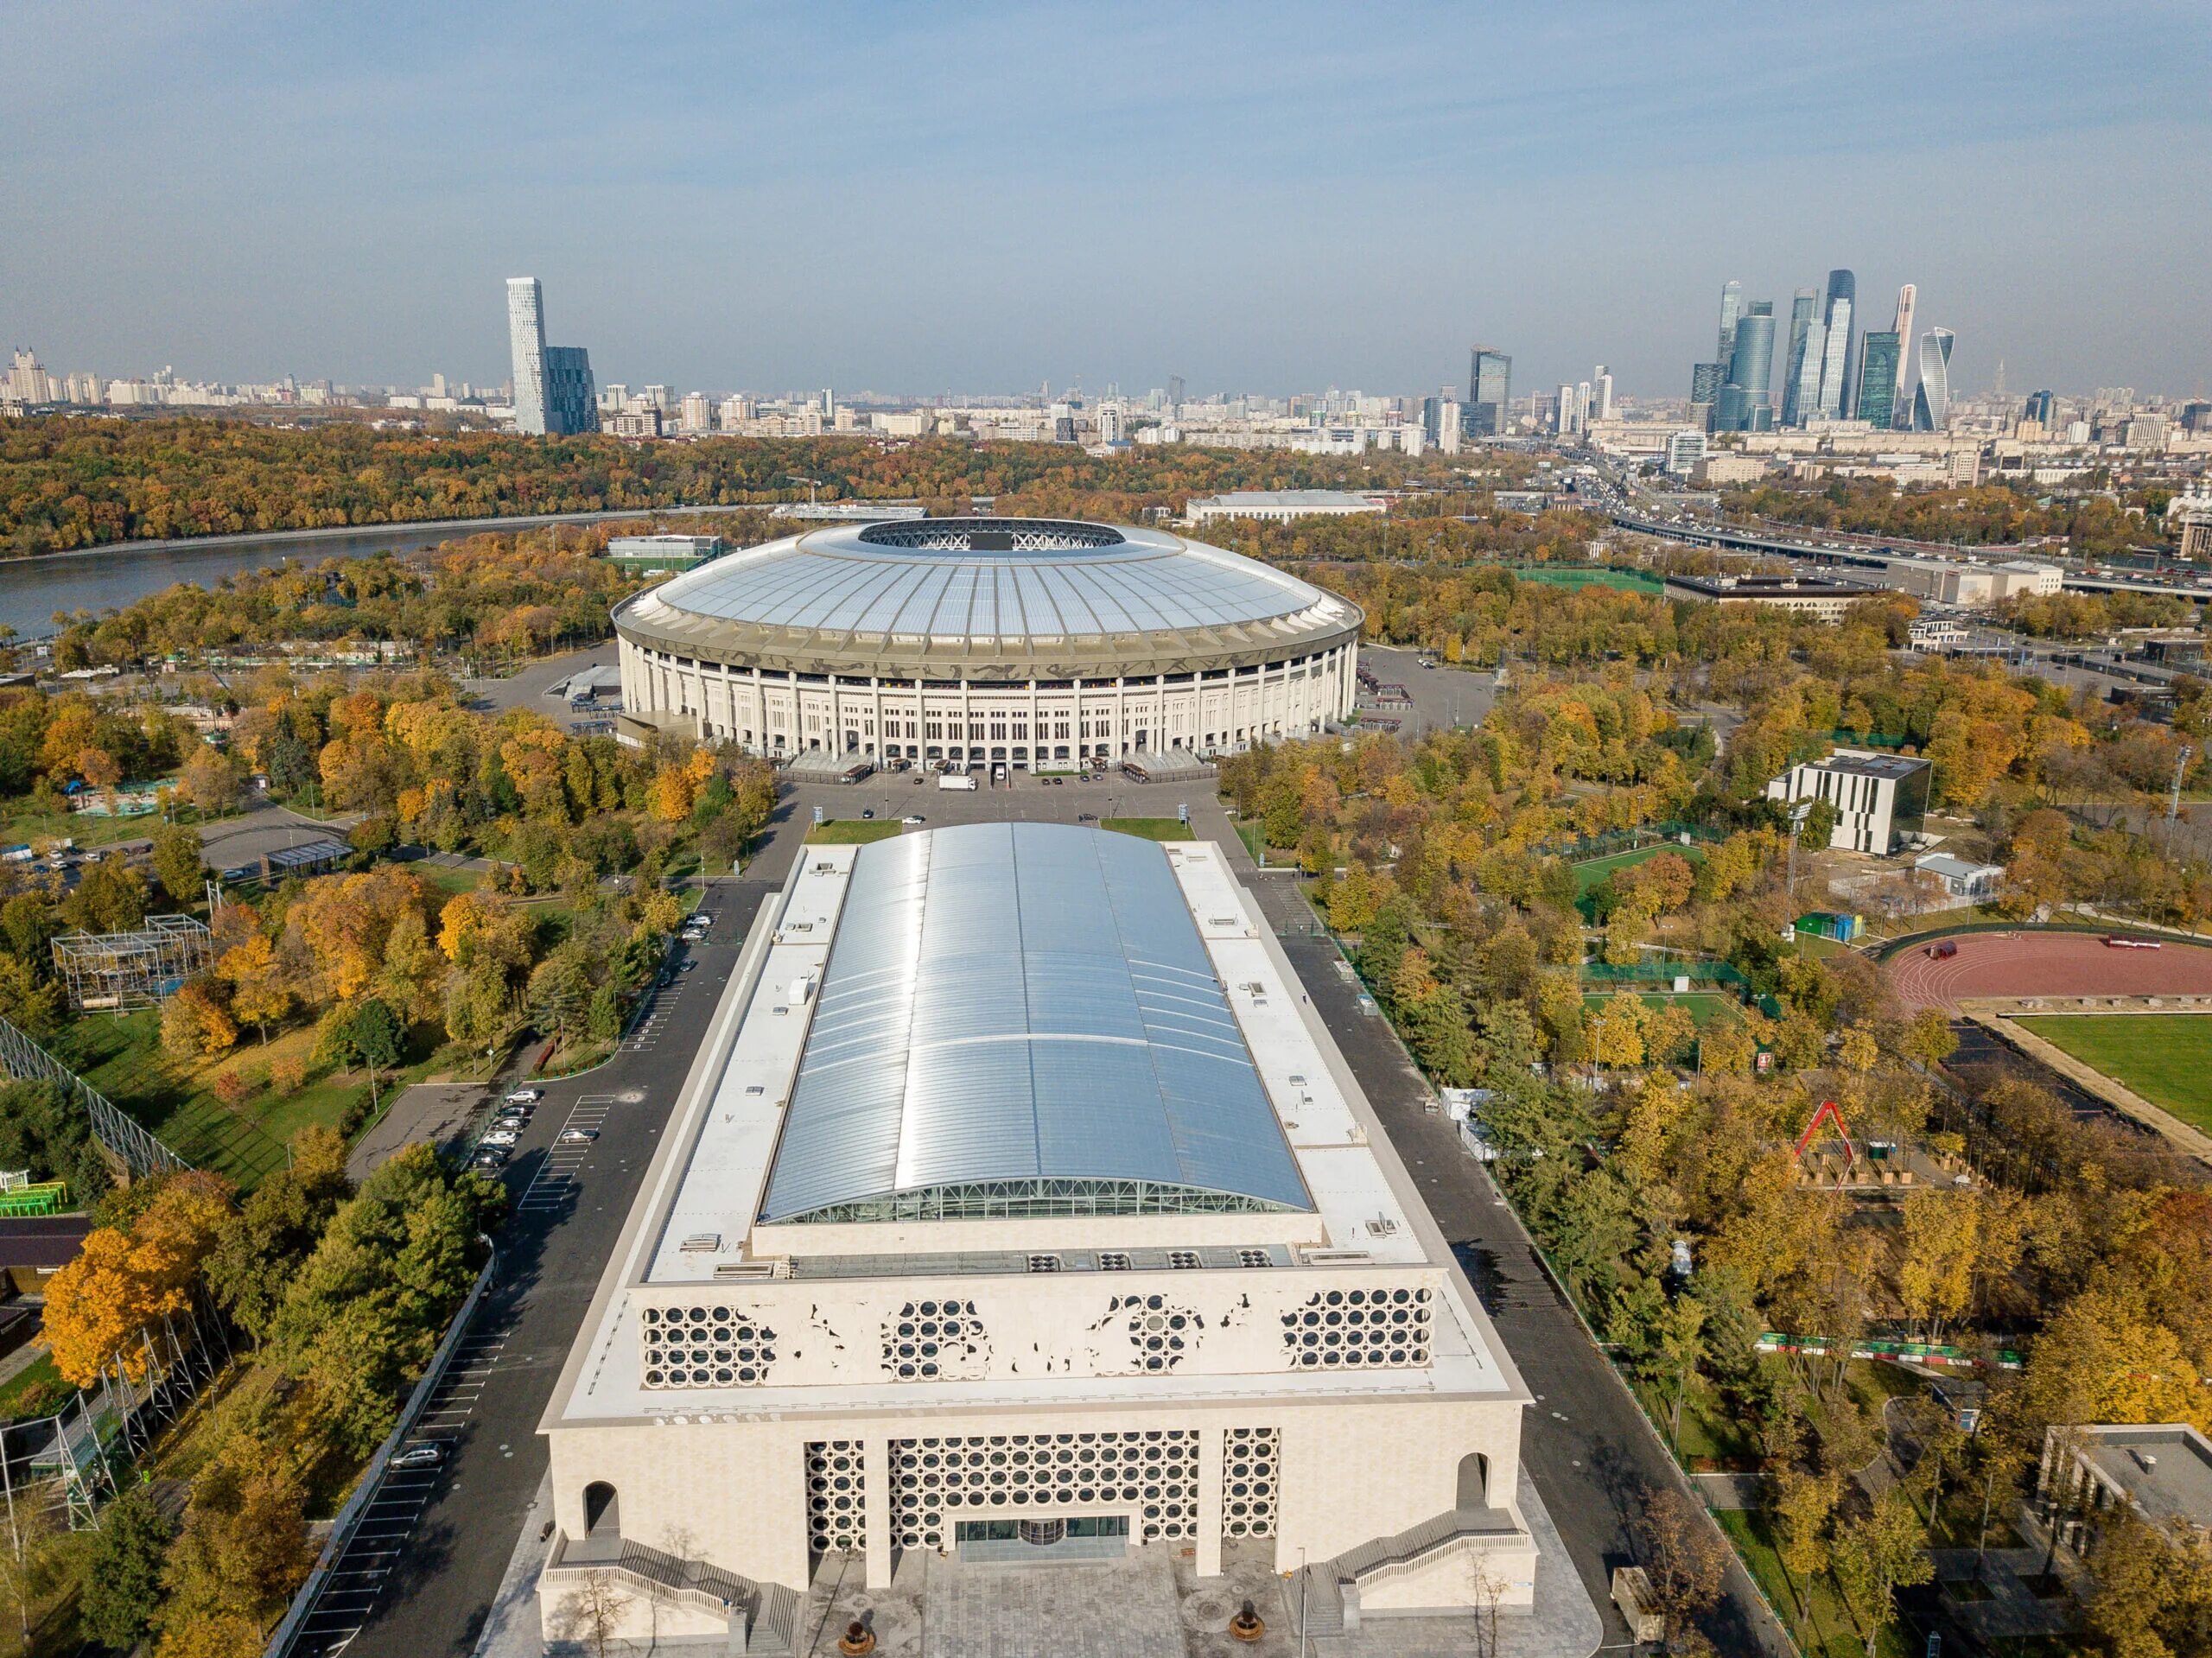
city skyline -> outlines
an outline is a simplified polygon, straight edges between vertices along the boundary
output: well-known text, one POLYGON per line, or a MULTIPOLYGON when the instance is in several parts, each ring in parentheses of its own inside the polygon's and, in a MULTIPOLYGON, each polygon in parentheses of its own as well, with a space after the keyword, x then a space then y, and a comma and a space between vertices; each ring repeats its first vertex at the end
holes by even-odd
POLYGON ((1874 6, 1743 24, 1743 48, 1777 71, 1730 103, 1726 127, 1676 72, 1698 42, 1656 13, 1589 7, 1605 23, 1427 13, 1383 36, 1318 13, 1299 29, 1251 30, 1232 15, 1124 25, 979 10, 912 20, 868 8, 835 25, 799 13, 695 14, 684 30, 492 9, 433 20, 318 12, 276 30, 256 7, 217 4, 162 16, 99 7, 10 15, 0 35, 29 84, 111 87, 99 123, 36 123, 18 142, 0 272, 0 327, 56 364, 254 381, 292 373, 350 383, 505 378, 487 289, 522 269, 561 295, 562 332, 588 343, 602 378, 737 387, 851 383, 910 395, 1071 383, 1288 391, 1306 384, 1415 389, 1456 382, 1468 339, 1495 340, 1538 386, 1608 361, 1628 394, 1673 396, 1718 274, 1781 296, 1841 258, 1875 294, 1909 271, 1936 295, 1962 343, 1955 383, 1983 385, 2002 356, 2020 384, 2137 385, 2189 396, 2212 372, 2212 349, 2193 322, 2193 273, 2212 255, 2196 70, 2161 6, 2016 17, 2005 30, 1874 6), (2088 308, 2054 247, 2088 245, 2123 302, 2088 308), (521 132, 511 115, 553 94, 569 103, 557 132, 521 132), (1819 177, 1819 191, 1745 190, 1742 175, 1782 168, 1819 177), (207 136, 182 146, 157 137, 182 98, 207 136), (950 237, 967 256, 918 262, 895 250, 950 237), (1320 98, 1353 115, 1343 130, 1293 114, 1320 98), (1529 122, 1573 86, 1570 120, 1529 122), (2109 189, 2113 156, 2126 151, 2132 188, 2109 189), (1939 66, 1940 98, 1903 71, 1939 66), (948 97, 988 118, 938 121, 948 97), (1471 89, 1459 67, 1472 60, 1496 70, 1471 89), (1116 245, 1176 257, 1101 257, 1116 245))

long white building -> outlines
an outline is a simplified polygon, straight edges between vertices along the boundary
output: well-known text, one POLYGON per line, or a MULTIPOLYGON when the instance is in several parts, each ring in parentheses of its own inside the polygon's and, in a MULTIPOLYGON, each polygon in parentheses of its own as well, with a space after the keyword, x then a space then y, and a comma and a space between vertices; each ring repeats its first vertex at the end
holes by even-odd
POLYGON ((1360 611, 1349 602, 1268 565, 1162 530, 1049 520, 944 518, 821 528, 732 554, 626 600, 613 613, 632 736, 661 728, 783 759, 823 752, 881 763, 887 759, 1058 771, 1180 750, 1202 757, 1318 732, 1353 708, 1360 611))
POLYGON ((1338 1620, 1530 1603, 1537 1553, 1517 1495, 1524 1387, 1279 946, 1213 844, 1166 845, 1072 825, 988 823, 917 833, 860 848, 810 846, 757 923, 545 1414, 555 1510, 540 1595, 548 1640, 576 1639, 582 1599, 615 1585, 624 1632, 766 1651, 788 1637, 810 1582, 860 1573, 873 1589, 976 1563, 1071 1568, 1144 1550, 1190 1551, 1199 1579, 1220 1575, 1225 1553, 1306 1579, 1313 1615, 1338 1620))

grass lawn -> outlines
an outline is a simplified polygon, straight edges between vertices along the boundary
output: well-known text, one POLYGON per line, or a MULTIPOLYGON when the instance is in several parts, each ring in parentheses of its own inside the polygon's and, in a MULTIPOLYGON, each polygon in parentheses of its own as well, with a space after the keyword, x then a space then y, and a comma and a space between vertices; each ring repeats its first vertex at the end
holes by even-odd
POLYGON ((2027 1017, 2016 1020, 2021 1026, 2196 1128, 2212 1133, 2212 1016, 2181 1013, 2111 1013, 2027 1017))
POLYGON ((1671 842, 1659 842, 1649 846, 1587 860, 1573 865, 1577 899, 1582 899, 1599 886, 1617 871, 1640 864, 1666 851, 1676 852, 1694 866, 1705 861, 1705 852, 1698 846, 1685 846, 1671 842))
MULTIPOLYGON (((1688 1011, 1696 1026, 1701 1030, 1715 1021, 1741 1012, 1742 1005, 1737 997, 1725 993, 1694 991, 1678 995, 1662 992, 1640 993, 1640 998, 1648 1007, 1659 1008, 1669 1003, 1679 1003, 1688 1011)), ((1586 1011, 1593 1011, 1610 997, 1605 994, 1586 994, 1583 999, 1586 1011)))
POLYGON ((1663 592, 1663 579, 1643 571, 1603 568, 1552 568, 1533 566, 1514 568, 1513 574, 1517 580, 1578 589, 1591 585, 1601 585, 1624 591, 1652 594, 1663 592))
MULTIPOLYGON (((1864 1658, 1865 1642, 1853 1627, 1833 1579, 1825 1575, 1815 1579, 1810 1594, 1810 1617, 1801 1620, 1795 1582, 1782 1566, 1768 1516, 1755 1510, 1719 1510, 1713 1515, 1773 1605, 1788 1623, 1802 1650, 1811 1658, 1864 1658)), ((1895 1627, 1885 1629, 1877 1648, 1882 1658, 1912 1658, 1917 1652, 1895 1627)))
POLYGON ((830 820, 810 827, 805 838, 808 843, 837 845, 861 845, 897 836, 902 832, 902 824, 898 817, 871 820, 830 820))
POLYGON ((50 1352, 42 1352, 35 1360, 3 1384, 0 1384, 0 1421, 11 1420, 23 1414, 34 1394, 48 1388, 61 1388, 63 1384, 50 1352))
POLYGON ((1195 837, 1190 826, 1176 818, 1157 817, 1118 817, 1103 820, 1100 828, 1160 842, 1188 841, 1195 837))
POLYGON ((417 861, 397 866, 428 886, 448 898, 477 889, 482 880, 482 873, 477 870, 424 863, 417 861))
MULTIPOLYGON (((158 1011, 142 1010, 118 1019, 99 1014, 79 1020, 53 1046, 56 1056, 192 1165, 223 1174, 247 1191, 285 1162, 287 1140, 309 1123, 336 1127, 370 1087, 365 1071, 308 1071, 309 1080, 292 1095, 280 1097, 268 1085, 270 1064, 279 1058, 295 1058, 306 1067, 315 1040, 311 1026, 277 1033, 265 1048, 251 1027, 242 1032, 238 1045, 220 1059, 195 1064, 176 1060, 162 1051, 158 1011), (217 1077, 236 1072, 249 1081, 249 1093, 236 1107, 224 1104, 213 1092, 217 1077)), ((391 1092, 429 1074, 435 1062, 428 1055, 378 1080, 378 1096, 388 1102, 391 1092)))
MULTIPOLYGON (((1760 1446, 1755 1435, 1739 1420, 1731 1417, 1727 1406, 1702 1378, 1694 1381, 1683 1404, 1680 1431, 1679 1456, 1694 1469, 1709 1471, 1726 1471, 1755 1468, 1760 1458, 1760 1446)), ((1671 1424, 1675 1390, 1671 1379, 1655 1382, 1639 1378, 1631 1382, 1663 1439, 1671 1424)))

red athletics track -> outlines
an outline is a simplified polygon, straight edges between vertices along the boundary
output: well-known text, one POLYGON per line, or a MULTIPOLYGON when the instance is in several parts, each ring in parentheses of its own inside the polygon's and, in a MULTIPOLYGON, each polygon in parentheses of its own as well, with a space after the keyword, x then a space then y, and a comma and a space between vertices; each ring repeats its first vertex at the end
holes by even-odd
POLYGON ((1954 1013, 1961 998, 2106 995, 2212 994, 2212 949, 2168 940, 2158 950, 2107 947, 2096 934, 2044 931, 1961 933, 1947 941, 1956 944, 1956 954, 1943 959, 1930 959, 1928 944, 1916 944, 1890 958, 1885 967, 1906 1012, 1932 1006, 1954 1013))

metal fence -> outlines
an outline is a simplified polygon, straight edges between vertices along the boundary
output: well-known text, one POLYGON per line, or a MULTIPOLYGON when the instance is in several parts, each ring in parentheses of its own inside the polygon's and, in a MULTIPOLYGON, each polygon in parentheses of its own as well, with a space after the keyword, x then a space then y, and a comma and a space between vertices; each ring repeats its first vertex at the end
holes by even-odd
POLYGON ((61 1408, 48 1415, 0 1424, 0 1508, 4 1508, 10 1547, 20 1560, 26 1534, 41 1521, 61 1518, 72 1530, 95 1528, 99 1504, 119 1493, 123 1476, 199 1395, 231 1356, 229 1331, 213 1306, 196 1305, 140 1329, 136 1340, 110 1356, 91 1388, 79 1388, 61 1408))
POLYGON ((191 1166, 4 1018, 0 1018, 0 1070, 18 1081, 53 1082, 86 1109, 94 1136, 128 1168, 133 1178, 144 1178, 160 1173, 182 1172, 191 1166))

